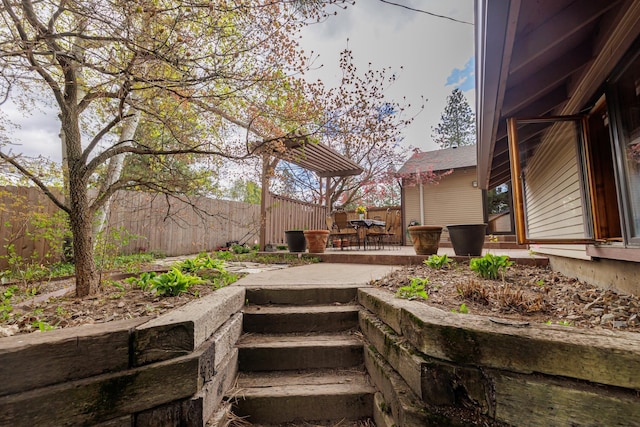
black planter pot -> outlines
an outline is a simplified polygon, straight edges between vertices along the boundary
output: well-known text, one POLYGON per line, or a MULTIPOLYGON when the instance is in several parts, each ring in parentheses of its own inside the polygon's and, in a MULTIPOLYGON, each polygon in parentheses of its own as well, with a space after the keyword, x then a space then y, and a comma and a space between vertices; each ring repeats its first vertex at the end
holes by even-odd
POLYGON ((306 242, 303 230, 289 230, 285 232, 286 240, 289 252, 306 252, 306 242))
POLYGON ((446 225, 454 251, 457 256, 481 256, 485 238, 487 224, 453 224, 451 225, 446 225))

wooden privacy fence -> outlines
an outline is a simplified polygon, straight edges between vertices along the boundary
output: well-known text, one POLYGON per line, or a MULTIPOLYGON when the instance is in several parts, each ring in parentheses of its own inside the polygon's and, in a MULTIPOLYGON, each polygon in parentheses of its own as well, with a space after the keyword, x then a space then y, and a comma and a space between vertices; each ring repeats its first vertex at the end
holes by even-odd
POLYGON ((39 230, 37 224, 44 225, 42 219, 50 220, 49 225, 54 226, 55 217, 59 218, 60 224, 56 224, 56 232, 65 233, 59 227, 64 224, 65 216, 60 214, 60 210, 38 189, 32 187, 2 186, 0 190, 0 269, 6 269, 9 265, 7 258, 9 252, 7 248, 11 244, 16 256, 30 259, 34 262, 46 264, 48 260, 59 261, 61 257, 61 242, 57 245, 51 245, 49 240, 38 236, 39 230))
MULTIPOLYGON (((174 198, 168 199, 163 195, 138 192, 120 192, 114 197, 106 229, 107 233, 124 229, 129 233, 138 236, 130 240, 127 245, 119 248, 121 252, 127 254, 145 251, 158 251, 170 256, 190 254, 205 250, 213 250, 232 241, 253 244, 257 241, 259 233, 259 205, 199 197, 181 201, 174 198)), ((0 270, 8 267, 6 245, 13 244, 16 255, 40 263, 55 262, 61 260, 61 251, 51 246, 46 239, 32 236, 36 229, 30 219, 35 211, 46 217, 52 217, 61 211, 35 187, 0 187, 0 270)))
MULTIPOLYGON (((127 244, 118 248, 124 254, 153 251, 175 256, 214 250, 232 241, 252 245, 258 241, 260 222, 260 206, 238 202, 199 197, 180 200, 162 195, 140 192, 120 192, 114 196, 106 230, 107 234, 124 230, 134 236, 127 244)), ((39 221, 62 229, 62 217, 58 208, 35 187, 6 186, 0 188, 0 269, 7 269, 7 245, 12 244, 16 255, 43 264, 59 261, 61 257, 61 237, 53 236, 51 244, 39 234, 31 219, 36 212, 44 220, 60 217, 60 221, 39 221)), ((326 229, 325 218, 329 213, 326 207, 271 194, 267 204, 266 243, 282 245, 285 241, 285 231, 292 229, 326 229)), ((386 208, 371 208, 367 216, 385 218, 386 208)), ((402 222, 393 230, 399 242, 402 238, 402 222)), ((349 211, 349 218, 358 218, 354 211, 349 211)), ((392 211, 401 210, 393 206, 392 211)))
POLYGON ((267 202, 266 229, 266 244, 283 244, 285 241, 285 230, 326 229, 326 217, 328 214, 328 209, 324 206, 309 203, 273 194, 270 194, 267 202))
POLYGON ((179 200, 162 195, 139 192, 120 192, 114 197, 108 223, 110 230, 121 228, 141 237, 131 240, 128 245, 122 248, 124 253, 158 251, 170 256, 182 255, 214 250, 233 241, 252 245, 256 242, 259 232, 259 205, 201 197, 179 200))

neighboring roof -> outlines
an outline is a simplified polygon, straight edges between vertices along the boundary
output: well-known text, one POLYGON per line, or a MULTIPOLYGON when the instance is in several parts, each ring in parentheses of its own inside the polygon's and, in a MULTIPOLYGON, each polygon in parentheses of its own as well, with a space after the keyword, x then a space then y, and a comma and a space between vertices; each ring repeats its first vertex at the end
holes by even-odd
POLYGON ((531 118, 553 115, 568 115, 577 114, 594 102, 593 98, 614 67, 640 33, 640 0, 547 0, 537 1, 515 0, 477 0, 475 13, 476 71, 476 109, 478 144, 478 182, 481 189, 491 188, 510 180, 509 154, 506 124, 506 117, 531 118))
POLYGON ((456 147, 426 152, 417 152, 399 169, 398 174, 403 175, 420 172, 431 172, 444 171, 469 167, 473 167, 477 165, 476 147, 475 145, 456 147))

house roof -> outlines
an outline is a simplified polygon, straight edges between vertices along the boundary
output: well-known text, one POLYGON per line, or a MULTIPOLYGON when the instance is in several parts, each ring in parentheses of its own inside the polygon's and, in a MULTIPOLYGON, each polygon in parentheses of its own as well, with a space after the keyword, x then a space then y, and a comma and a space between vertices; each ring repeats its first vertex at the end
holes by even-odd
POLYGON ((398 174, 402 175, 421 172, 438 171, 443 171, 476 166, 477 162, 476 149, 475 145, 457 147, 425 152, 417 152, 399 169, 398 174))
POLYGON ((602 84, 640 33, 640 0, 540 0, 536 1, 516 0, 477 0, 476 5, 476 108, 478 143, 478 183, 484 190, 508 182, 511 178, 506 118, 525 118, 580 114, 593 104, 602 84))

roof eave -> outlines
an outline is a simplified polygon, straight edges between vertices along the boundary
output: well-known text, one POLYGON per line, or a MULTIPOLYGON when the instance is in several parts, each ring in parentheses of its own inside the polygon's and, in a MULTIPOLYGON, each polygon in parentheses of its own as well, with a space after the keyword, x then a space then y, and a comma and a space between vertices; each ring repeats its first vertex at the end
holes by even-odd
POLYGON ((491 176, 491 168, 500 111, 499 107, 502 103, 505 93, 508 70, 520 6, 520 0, 475 0, 475 7, 476 35, 475 39, 476 55, 476 86, 477 90, 476 101, 477 133, 478 142, 477 151, 478 182, 481 189, 488 189, 491 176))

